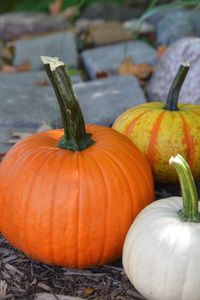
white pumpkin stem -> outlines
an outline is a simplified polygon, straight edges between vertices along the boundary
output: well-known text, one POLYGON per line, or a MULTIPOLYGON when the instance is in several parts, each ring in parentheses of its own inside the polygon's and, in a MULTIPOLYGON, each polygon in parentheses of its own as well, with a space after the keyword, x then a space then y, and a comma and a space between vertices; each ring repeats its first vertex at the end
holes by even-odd
POLYGON ((200 215, 198 209, 198 197, 196 188, 193 176, 192 175, 190 168, 187 162, 182 156, 178 154, 174 157, 170 157, 169 164, 173 166, 176 170, 178 175, 181 187, 181 190, 183 202, 183 208, 179 213, 180 216, 183 221, 194 222, 200 222, 200 215))

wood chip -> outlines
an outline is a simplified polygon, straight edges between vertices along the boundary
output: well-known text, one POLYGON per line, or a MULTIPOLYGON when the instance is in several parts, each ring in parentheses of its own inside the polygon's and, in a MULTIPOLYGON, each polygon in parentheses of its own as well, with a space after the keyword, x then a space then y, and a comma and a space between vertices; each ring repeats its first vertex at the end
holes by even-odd
POLYGON ((46 291, 51 292, 52 290, 49 286, 44 283, 40 282, 39 283, 38 281, 37 286, 46 291))
POLYGON ((9 270, 12 275, 18 274, 19 276, 23 277, 24 275, 24 273, 20 271, 14 266, 10 264, 6 263, 5 266, 6 269, 9 270))
POLYGON ((4 297, 6 295, 7 291, 7 282, 4 280, 0 280, 0 297, 4 297))

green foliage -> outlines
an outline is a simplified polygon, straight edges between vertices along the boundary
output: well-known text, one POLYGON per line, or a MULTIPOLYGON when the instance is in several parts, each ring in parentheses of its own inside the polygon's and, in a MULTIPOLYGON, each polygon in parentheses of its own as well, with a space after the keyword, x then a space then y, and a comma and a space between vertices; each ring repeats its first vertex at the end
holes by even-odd
MULTIPOLYGON (((51 3, 55 1, 53 0, 7 0, 5 1, 1 0, 0 11, 2 13, 10 11, 31 11, 35 12, 40 11, 48 12, 48 8, 51 3)), ((96 2, 99 0, 63 0, 63 9, 74 5, 78 5, 80 9, 81 9, 90 4, 94 2, 96 2)), ((125 1, 121 0, 111 0, 105 1, 107 0, 101 0, 101 2, 113 2, 122 4, 125 1)))
POLYGON ((200 7, 200 0, 179 0, 173 1, 170 3, 169 3, 158 5, 156 4, 159 4, 159 1, 153 0, 149 2, 151 3, 150 4, 149 7, 145 13, 141 16, 140 20, 142 21, 150 17, 151 16, 161 12, 168 11, 175 9, 185 8, 189 7, 199 9, 200 7))

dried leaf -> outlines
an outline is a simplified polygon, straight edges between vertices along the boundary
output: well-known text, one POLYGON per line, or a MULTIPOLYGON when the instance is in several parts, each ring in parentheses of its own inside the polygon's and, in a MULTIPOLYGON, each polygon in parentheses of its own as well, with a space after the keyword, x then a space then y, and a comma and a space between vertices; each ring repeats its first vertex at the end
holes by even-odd
POLYGON ((45 78, 41 80, 38 80, 34 81, 33 85, 34 83, 34 86, 38 87, 36 86, 40 87, 45 86, 49 86, 49 81, 45 78))
POLYGON ((2 161, 6 153, 0 153, 0 163, 2 161))
POLYGON ((69 7, 62 12, 62 15, 68 19, 69 19, 79 16, 80 12, 79 7, 75 5, 70 7, 69 7))
POLYGON ((157 58, 160 59, 163 54, 164 54, 167 49, 167 46, 163 45, 160 45, 157 49, 157 58))
POLYGON ((119 66, 117 70, 118 74, 123 75, 129 75, 136 76, 139 80, 143 80, 148 78, 152 73, 153 72, 153 68, 151 65, 147 64, 135 64, 133 63, 131 58, 130 57, 126 57, 119 66))
POLYGON ((61 10, 62 6, 62 0, 54 0, 54 2, 49 5, 49 9, 50 15, 54 16, 59 14, 61 10))
POLYGON ((96 72, 96 78, 104 78, 109 76, 111 74, 109 72, 105 71, 100 71, 96 72))
POLYGON ((31 65, 29 61, 27 61, 29 60, 25 61, 21 64, 15 67, 17 73, 18 72, 24 72, 32 70, 31 69, 31 65))
POLYGON ((1 72, 8 74, 13 73, 17 72, 16 71, 15 67, 7 64, 4 64, 2 67, 1 72))
POLYGON ((13 47, 4 47, 2 51, 2 54, 1 54, 4 61, 8 62, 8 63, 12 62, 12 61, 14 54, 13 47))
POLYGON ((84 296, 88 296, 92 294, 94 291, 94 289, 89 287, 85 287, 87 288, 84 288, 84 296))
POLYGON ((47 131, 48 130, 52 130, 52 128, 47 122, 43 121, 41 125, 38 127, 37 132, 47 131))

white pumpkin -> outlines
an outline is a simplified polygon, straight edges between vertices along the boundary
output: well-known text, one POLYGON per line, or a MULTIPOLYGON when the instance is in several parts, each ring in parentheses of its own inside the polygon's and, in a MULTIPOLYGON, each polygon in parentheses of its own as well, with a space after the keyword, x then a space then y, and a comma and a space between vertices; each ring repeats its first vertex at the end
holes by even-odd
POLYGON ((156 201, 145 208, 137 217, 128 232, 123 249, 123 263, 124 269, 129 279, 135 287, 143 296, 149 300, 200 300, 200 223, 198 208, 198 199, 194 181, 186 161, 178 154, 175 158, 171 158, 170 162, 176 169, 178 173, 182 191, 182 197, 172 197, 156 201))

